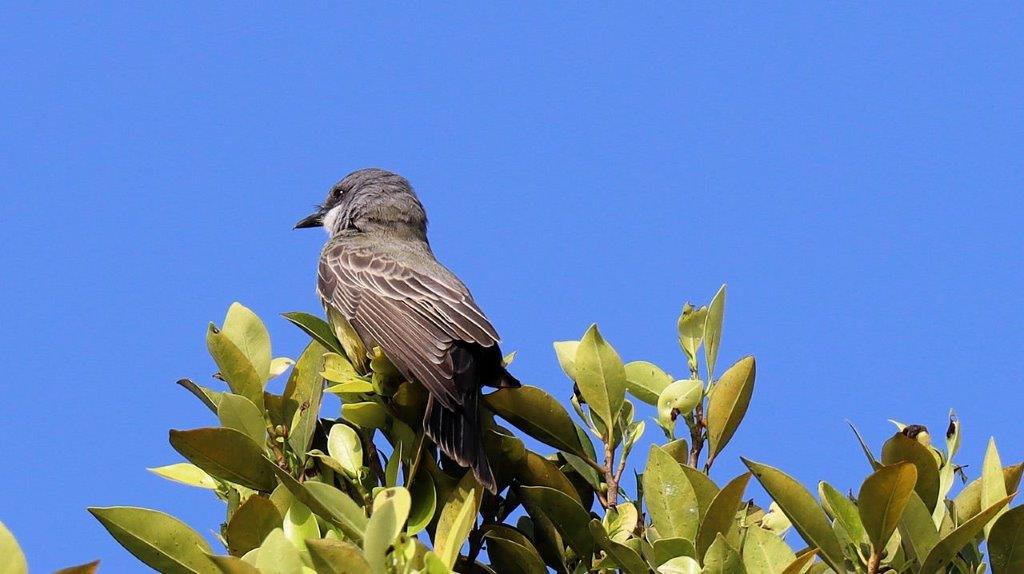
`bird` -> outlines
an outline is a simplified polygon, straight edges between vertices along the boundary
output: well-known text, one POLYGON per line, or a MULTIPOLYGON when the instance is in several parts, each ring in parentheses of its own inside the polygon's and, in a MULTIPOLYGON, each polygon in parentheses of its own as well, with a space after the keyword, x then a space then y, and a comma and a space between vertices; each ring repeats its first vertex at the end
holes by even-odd
POLYGON ((365 366, 371 351, 378 347, 402 375, 425 386, 428 396, 423 418, 423 431, 449 459, 472 471, 479 482, 492 493, 497 492, 495 479, 484 449, 480 410, 482 387, 515 388, 522 385, 504 366, 498 333, 462 281, 435 258, 427 237, 428 219, 424 208, 408 180, 395 173, 374 167, 351 172, 332 187, 325 201, 294 228, 323 227, 329 237, 320 254, 316 289, 348 358, 365 366))

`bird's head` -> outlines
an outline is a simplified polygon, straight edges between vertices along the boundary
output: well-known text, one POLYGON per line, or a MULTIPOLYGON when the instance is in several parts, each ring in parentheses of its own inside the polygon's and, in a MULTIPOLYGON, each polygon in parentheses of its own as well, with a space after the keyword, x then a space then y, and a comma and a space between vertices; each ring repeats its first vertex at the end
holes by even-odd
POLYGON ((426 240, 427 218, 423 207, 406 179, 399 175, 379 168, 368 168, 356 171, 348 175, 332 187, 325 201, 313 213, 296 224, 295 228, 323 227, 331 237, 345 231, 381 231, 426 240))

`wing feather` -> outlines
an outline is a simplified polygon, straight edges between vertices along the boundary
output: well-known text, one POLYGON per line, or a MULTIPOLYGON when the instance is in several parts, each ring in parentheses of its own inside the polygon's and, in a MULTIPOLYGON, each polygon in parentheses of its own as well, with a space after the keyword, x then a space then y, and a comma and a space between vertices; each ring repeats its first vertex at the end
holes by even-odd
POLYGON ((499 342, 497 334, 464 285, 450 272, 430 257, 388 252, 382 249, 339 242, 328 245, 322 254, 318 276, 318 292, 325 303, 343 314, 364 337, 379 345, 399 370, 422 383, 446 408, 453 409, 462 406, 462 395, 454 387, 455 374, 450 352, 455 343, 462 341, 489 347, 499 342))

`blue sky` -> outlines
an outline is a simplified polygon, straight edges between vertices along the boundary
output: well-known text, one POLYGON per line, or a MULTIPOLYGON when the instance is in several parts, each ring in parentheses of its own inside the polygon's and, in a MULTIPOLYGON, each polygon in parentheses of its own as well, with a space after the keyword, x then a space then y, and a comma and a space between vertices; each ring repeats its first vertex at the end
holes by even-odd
POLYGON ((646 358, 679 375, 686 368, 673 331, 683 301, 707 301, 723 281, 730 287, 721 364, 753 352, 758 358, 758 386, 748 419, 715 468, 717 480, 739 473, 739 454, 780 466, 810 485, 825 478, 843 490, 857 486, 867 467, 844 421, 853 420, 876 446, 891 432, 890 417, 943 429, 947 409, 955 406, 965 423, 962 459, 976 476, 988 435, 997 435, 1004 462, 1024 459, 1020 355, 1024 342, 1021 140, 1024 135, 1024 19, 1019 9, 977 5, 895 6, 835 4, 612 8, 586 12, 569 5, 406 7, 210 7, 206 3, 110 6, 43 3, 8 8, 0 24, 0 194, 0 345, 5 373, 0 414, 0 517, 20 538, 37 572, 101 557, 109 573, 138 568, 85 511, 87 505, 131 504, 173 511, 202 532, 217 528, 223 508, 207 494, 164 482, 143 469, 177 461, 165 431, 213 424, 209 413, 172 382, 184 376, 210 382, 203 330, 238 299, 267 319, 277 354, 296 356, 304 340, 277 312, 318 309, 313 272, 323 234, 290 229, 338 178, 359 167, 385 166, 410 178, 428 208, 436 254, 467 282, 517 358, 515 375, 565 398, 571 387, 558 368, 550 342, 577 337, 594 321, 627 360, 646 358))

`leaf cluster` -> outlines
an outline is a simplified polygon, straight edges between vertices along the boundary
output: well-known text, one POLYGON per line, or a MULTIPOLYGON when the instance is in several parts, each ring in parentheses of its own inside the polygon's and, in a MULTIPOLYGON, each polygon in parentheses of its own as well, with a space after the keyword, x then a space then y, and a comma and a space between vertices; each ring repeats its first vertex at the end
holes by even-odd
MULTIPOLYGON (((223 385, 220 389, 178 381, 213 413, 209 427, 170 431, 170 443, 184 460, 150 470, 162 478, 209 491, 224 504, 225 516, 215 534, 218 548, 180 520, 156 510, 125 506, 89 509, 116 540, 148 567, 169 573, 358 574, 413 573, 576 574, 603 571, 672 574, 937 573, 1024 572, 1024 507, 1009 508, 1024 473, 1024 464, 1005 466, 991 440, 978 478, 970 482, 954 459, 960 446, 961 424, 951 411, 943 449, 935 448, 925 426, 901 424, 877 454, 857 435, 870 471, 854 494, 820 482, 816 495, 780 469, 744 458, 748 472, 719 483, 711 477, 711 469, 741 425, 753 396, 757 361, 744 357, 717 374, 727 294, 724 285, 706 306, 685 305, 676 325, 686 371, 679 378, 647 360, 625 362, 594 324, 578 340, 555 342, 555 354, 567 378, 564 402, 536 386, 499 390, 483 396, 484 442, 498 481, 498 494, 487 491, 466 471, 445 458, 424 435, 421 422, 427 394, 420 385, 403 379, 379 349, 369 349, 370 362, 346 355, 345 335, 310 313, 285 313, 311 340, 296 360, 274 356, 264 322, 243 305, 232 304, 221 327, 209 325, 206 343, 223 385), (639 455, 634 451, 650 422, 665 438, 639 455), (762 506, 746 495, 753 478, 771 497, 762 506), (324 413, 325 393, 340 398, 341 413, 324 413)), ((24 558, 9 532, 0 526, 0 572, 25 572, 24 558)), ((95 572, 96 562, 67 571, 95 572)))

